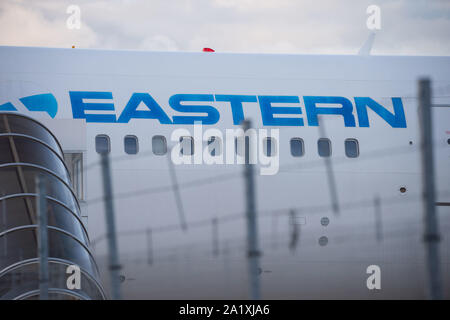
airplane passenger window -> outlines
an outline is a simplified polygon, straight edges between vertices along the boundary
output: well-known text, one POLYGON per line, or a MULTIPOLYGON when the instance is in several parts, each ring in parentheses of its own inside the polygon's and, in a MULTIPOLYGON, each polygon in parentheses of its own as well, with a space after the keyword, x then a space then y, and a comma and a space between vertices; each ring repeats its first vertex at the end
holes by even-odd
POLYGON ((330 157, 331 155, 331 142, 329 139, 325 138, 322 138, 318 140, 318 152, 320 157, 330 157))
POLYGON ((358 141, 355 139, 346 139, 345 142, 345 152, 347 157, 351 158, 355 158, 359 156, 359 148, 358 141))
POLYGON ((221 155, 221 139, 218 137, 213 136, 209 138, 207 143, 208 145, 208 149, 211 156, 217 156, 221 155))
POLYGON ((132 135, 126 135, 124 139, 124 147, 125 153, 130 154, 137 154, 138 152, 138 139, 136 136, 132 135))
POLYGON ((97 135, 95 138, 95 148, 97 153, 101 154, 105 154, 110 153, 111 149, 109 136, 102 134, 101 135, 97 135))
MULTIPOLYGON (((258 137, 244 136, 235 137, 235 154, 243 158, 244 163, 249 163, 250 160, 253 164, 256 159, 257 158, 253 159, 253 157, 257 157, 258 137)), ((270 156, 275 155, 276 151, 276 147, 274 143, 269 147, 270 156)), ((263 142, 263 152, 267 152, 267 143, 263 142)))
POLYGON ((193 155, 194 153, 194 142, 192 137, 186 136, 180 138, 180 142, 181 148, 180 153, 183 155, 193 155))
POLYGON ((245 152, 245 146, 244 142, 247 143, 248 139, 244 139, 244 137, 235 137, 235 154, 239 155, 240 156, 244 156, 245 152))
POLYGON ((275 156, 276 152, 276 141, 274 138, 270 137, 263 139, 263 151, 265 155, 271 157, 271 156, 275 156))
POLYGON ((156 155, 165 155, 167 152, 167 142, 165 137, 160 135, 157 135, 152 137, 152 152, 156 155))
POLYGON ((290 141, 290 145, 291 155, 294 157, 300 157, 304 155, 304 144, 303 139, 299 138, 292 138, 290 141))

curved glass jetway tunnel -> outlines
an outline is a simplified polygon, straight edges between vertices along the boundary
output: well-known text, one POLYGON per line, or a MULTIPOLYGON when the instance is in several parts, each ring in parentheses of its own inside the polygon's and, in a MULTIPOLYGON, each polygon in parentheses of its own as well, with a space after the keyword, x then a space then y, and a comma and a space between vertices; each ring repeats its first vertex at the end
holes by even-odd
POLYGON ((46 193, 48 232, 48 270, 49 274, 48 289, 48 299, 104 299, 105 295, 100 283, 98 269, 89 248, 89 237, 81 220, 79 202, 70 184, 69 174, 63 159, 63 151, 54 135, 44 126, 37 121, 19 114, 9 113, 0 113, 0 299, 39 299, 39 273, 38 236, 36 177, 41 177, 46 182, 46 193), (77 265, 80 270, 80 289, 69 289, 67 283, 68 277, 72 274, 66 272, 70 265, 77 265))

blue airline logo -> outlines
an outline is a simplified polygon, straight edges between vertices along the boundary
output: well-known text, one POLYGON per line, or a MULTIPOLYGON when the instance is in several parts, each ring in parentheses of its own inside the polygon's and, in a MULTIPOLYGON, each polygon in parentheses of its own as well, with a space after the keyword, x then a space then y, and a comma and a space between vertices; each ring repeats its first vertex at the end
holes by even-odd
POLYGON ((393 113, 370 97, 354 97, 354 105, 348 98, 337 96, 303 96, 306 117, 303 117, 303 112, 300 106, 280 106, 287 103, 292 104, 300 103, 300 98, 296 96, 235 95, 211 94, 175 94, 170 97, 168 103, 173 110, 181 113, 170 118, 164 111, 160 104, 148 93, 133 93, 118 118, 116 118, 112 92, 74 91, 69 92, 72 107, 73 117, 77 119, 84 119, 88 122, 113 123, 127 123, 133 119, 152 119, 162 124, 193 124, 198 121, 206 125, 216 124, 220 118, 220 112, 212 105, 196 105, 192 102, 227 102, 231 109, 234 125, 239 125, 244 118, 244 112, 243 103, 259 103, 263 126, 318 126, 318 115, 335 115, 342 116, 345 127, 357 127, 353 111, 355 105, 359 127, 369 127, 368 109, 370 109, 386 122, 393 128, 407 128, 402 100, 398 97, 391 97, 393 113), (146 110, 137 110, 142 103, 146 106, 146 110), (111 102, 92 102, 96 100, 111 100, 111 102), (104 111, 110 111, 110 114, 105 114, 104 111), (189 101, 189 105, 182 104, 189 101), (94 113, 99 110, 103 113, 94 113), (291 117, 282 117, 287 114, 291 117))
MULTIPOLYGON (((19 99, 26 108, 30 111, 40 111, 47 112, 52 119, 57 115, 58 106, 56 98, 50 93, 45 93, 43 94, 39 94, 23 97, 19 99)), ((0 105, 0 111, 19 111, 11 102, 7 102, 7 103, 0 105)))
MULTIPOLYGON (((164 111, 156 100, 149 93, 133 93, 118 118, 116 116, 112 92, 76 91, 69 91, 72 107, 72 111, 74 119, 84 119, 88 122, 107 123, 127 123, 132 119, 153 119, 162 124, 177 124, 186 125, 201 122, 206 125, 216 124, 220 118, 219 111, 211 105, 196 105, 192 102, 228 102, 231 110, 234 125, 239 125, 244 118, 244 112, 243 103, 259 103, 263 125, 270 126, 318 126, 318 116, 327 114, 342 116, 345 127, 356 127, 355 117, 353 113, 355 105, 359 127, 370 127, 367 109, 370 109, 386 122, 393 128, 407 128, 402 100, 398 97, 391 97, 393 113, 370 97, 354 97, 354 105, 348 98, 336 96, 303 96, 306 117, 303 117, 303 112, 300 106, 279 106, 286 103, 293 104, 300 103, 300 98, 296 96, 273 96, 205 94, 175 94, 170 97, 168 103, 173 110, 181 113, 170 118, 164 111), (137 110, 141 103, 145 105, 148 110, 137 110), (111 102, 92 102, 94 100, 111 100, 111 102), (189 105, 182 104, 189 101, 189 105), (108 110, 111 114, 104 114, 108 110), (282 117, 287 114, 291 117, 282 117), (89 99, 91 102, 84 102, 89 99), (95 111, 102 111, 96 114, 95 111)), ((54 96, 49 93, 26 96, 19 99, 29 111, 43 111, 48 113, 50 117, 55 118, 59 106, 54 96)), ((0 111, 17 111, 17 109, 11 102, 0 105, 0 111)))

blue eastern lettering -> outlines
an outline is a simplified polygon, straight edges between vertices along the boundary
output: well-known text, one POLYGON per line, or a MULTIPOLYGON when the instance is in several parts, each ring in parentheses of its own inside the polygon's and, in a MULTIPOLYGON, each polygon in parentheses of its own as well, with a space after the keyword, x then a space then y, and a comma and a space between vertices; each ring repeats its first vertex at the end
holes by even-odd
POLYGON ((303 119, 299 118, 290 118, 274 117, 274 115, 295 115, 302 114, 300 107, 278 107, 272 106, 272 103, 299 103, 299 96, 258 96, 261 112, 262 117, 263 125, 278 126, 303 126, 304 124, 303 119))
POLYGON ((401 98, 395 97, 392 98, 394 113, 389 112, 388 110, 378 103, 372 99, 368 97, 355 97, 355 103, 360 127, 369 127, 369 122, 368 118, 367 107, 371 109, 376 113, 390 125, 394 128, 407 128, 403 105, 401 98))
POLYGON ((215 97, 216 101, 223 102, 230 102, 231 110, 232 110, 233 124, 236 125, 240 125, 241 123, 244 119, 243 107, 242 103, 245 102, 257 102, 257 100, 256 96, 248 95, 215 95, 215 97))
POLYGON ((356 127, 355 119, 353 113, 353 106, 351 102, 347 99, 343 97, 335 96, 304 96, 305 107, 309 126, 318 126, 318 114, 338 115, 342 115, 344 119, 344 123, 346 127, 356 127), (338 104, 342 107, 317 107, 316 104, 338 104))
POLYGON ((171 124, 172 122, 156 101, 153 98, 150 94, 146 93, 133 93, 130 99, 121 114, 118 120, 119 123, 128 123, 130 119, 134 118, 137 119, 156 119, 162 124, 171 124), (136 110, 141 103, 145 104, 149 110, 136 110))
MULTIPOLYGON (((304 126, 304 120, 300 117, 281 117, 285 115, 302 115, 302 109, 298 106, 275 106, 284 103, 296 104, 300 102, 298 96, 276 96, 192 94, 174 94, 169 99, 169 105, 173 110, 183 113, 202 113, 206 115, 174 115, 171 120, 161 107, 149 93, 133 93, 117 121, 121 123, 127 123, 132 119, 156 119, 162 124, 193 124, 198 121, 206 125, 211 125, 217 123, 221 117, 219 111, 211 105, 182 104, 185 102, 229 102, 234 125, 239 125, 245 117, 243 107, 244 102, 259 103, 263 126, 304 126), (144 103, 148 110, 137 110, 141 103, 144 103)), ((343 117, 345 127, 356 127, 355 117, 353 113, 354 106, 350 100, 344 97, 336 96, 303 96, 308 126, 318 126, 318 115, 338 115, 343 117)), ((116 114, 96 114, 92 112, 86 113, 86 111, 115 111, 114 103, 96 102, 85 102, 86 99, 93 100, 113 100, 112 92, 80 91, 69 91, 72 107, 72 111, 74 119, 86 119, 86 122, 116 122, 116 114)), ((402 99, 398 97, 392 97, 393 113, 370 97, 354 97, 355 105, 360 127, 370 127, 367 108, 369 108, 394 128, 406 128, 406 121, 402 99)), ((20 99, 30 111, 46 111, 54 118, 57 108, 56 99, 48 94, 43 94, 20 99)), ((16 111, 15 107, 10 103, 0 104, 0 110, 16 111)))
POLYGON ((207 105, 184 105, 180 102, 187 101, 193 101, 198 102, 203 101, 210 102, 214 101, 214 96, 210 94, 175 94, 169 98, 169 103, 172 109, 176 111, 190 113, 206 113, 208 116, 173 116, 173 124, 194 124, 194 122, 199 122, 209 125, 217 123, 219 121, 220 115, 217 109, 211 106, 207 105))
POLYGON ((115 109, 113 103, 87 103, 82 100, 87 99, 100 99, 113 100, 112 92, 105 92, 83 91, 70 91, 69 93, 72 106, 72 111, 74 119, 86 119, 86 122, 98 122, 103 123, 116 122, 116 114, 86 114, 85 111, 114 111, 115 109))

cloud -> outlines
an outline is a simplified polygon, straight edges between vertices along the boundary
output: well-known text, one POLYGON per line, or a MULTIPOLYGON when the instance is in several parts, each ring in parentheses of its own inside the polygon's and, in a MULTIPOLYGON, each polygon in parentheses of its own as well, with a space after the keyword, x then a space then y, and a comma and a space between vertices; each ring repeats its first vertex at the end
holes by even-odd
POLYGON ((67 15, 61 15, 55 18, 45 17, 44 10, 40 10, 27 5, 22 1, 11 1, 7 2, 3 2, 0 8, 0 45, 35 46, 69 47, 76 43, 82 46, 87 47, 95 46, 97 42, 97 36, 86 24, 78 31, 69 30, 66 26, 67 15))
POLYGON ((139 46, 139 49, 145 50, 164 51, 177 51, 178 47, 174 40, 164 35, 156 35, 147 38, 143 40, 139 46))
POLYGON ((29 0, 5 0, 0 5, 0 43, 6 45, 27 45, 68 47, 73 44, 78 47, 118 49, 201 51, 202 47, 211 47, 221 52, 262 52, 355 54, 369 35, 366 25, 366 8, 373 3, 381 7, 382 29, 377 33, 373 52, 379 54, 450 55, 450 6, 448 1, 396 0, 380 0, 375 3, 371 0, 340 0, 303 1, 293 0, 157 0, 148 1, 126 0, 107 1, 103 0, 42 0, 38 2, 29 0), (65 9, 71 4, 80 5, 82 26, 80 30, 68 30, 64 24, 68 16, 65 9))

